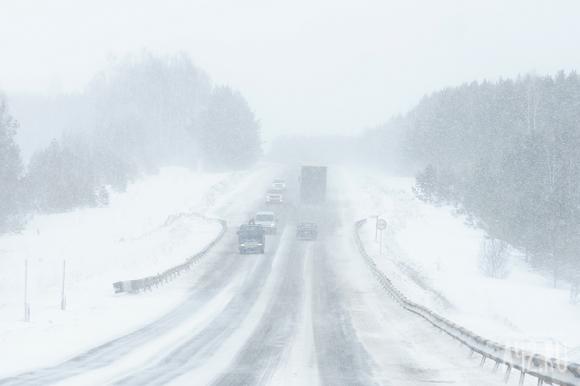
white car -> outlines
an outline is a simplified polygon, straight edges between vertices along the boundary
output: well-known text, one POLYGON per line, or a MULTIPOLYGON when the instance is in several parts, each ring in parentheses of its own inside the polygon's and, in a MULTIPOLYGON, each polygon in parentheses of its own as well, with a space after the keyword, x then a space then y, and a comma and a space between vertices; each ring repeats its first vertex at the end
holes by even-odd
POLYGON ((264 229, 267 234, 277 234, 277 221, 275 213, 271 211, 260 211, 255 214, 254 221, 256 225, 261 225, 264 229))
POLYGON ((281 179, 274 179, 272 183, 272 189, 278 191, 282 191, 286 190, 286 184, 285 180, 281 179))
POLYGON ((265 202, 268 204, 282 204, 284 201, 283 195, 280 191, 274 190, 269 190, 266 195, 265 202))

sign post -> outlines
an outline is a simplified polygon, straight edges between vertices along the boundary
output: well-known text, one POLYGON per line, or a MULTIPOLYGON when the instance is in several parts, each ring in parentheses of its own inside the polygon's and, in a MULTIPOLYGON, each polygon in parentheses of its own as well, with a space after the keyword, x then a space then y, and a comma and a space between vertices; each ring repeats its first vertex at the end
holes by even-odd
POLYGON ((380 231, 380 247, 379 245, 380 251, 380 256, 382 256, 383 233, 387 226, 387 224, 386 220, 377 217, 376 227, 376 231, 380 231))

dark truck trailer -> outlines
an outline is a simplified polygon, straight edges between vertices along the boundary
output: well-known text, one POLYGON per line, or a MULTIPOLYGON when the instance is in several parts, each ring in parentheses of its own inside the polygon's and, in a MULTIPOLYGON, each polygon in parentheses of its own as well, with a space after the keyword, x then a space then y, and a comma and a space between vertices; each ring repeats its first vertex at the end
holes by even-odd
POLYGON ((308 222, 306 222, 297 224, 296 233, 296 238, 300 240, 316 240, 318 232, 317 224, 308 222))
POLYGON ((323 166, 302 166, 300 181, 300 197, 302 203, 311 204, 316 204, 323 203, 326 198, 327 174, 327 168, 323 166))

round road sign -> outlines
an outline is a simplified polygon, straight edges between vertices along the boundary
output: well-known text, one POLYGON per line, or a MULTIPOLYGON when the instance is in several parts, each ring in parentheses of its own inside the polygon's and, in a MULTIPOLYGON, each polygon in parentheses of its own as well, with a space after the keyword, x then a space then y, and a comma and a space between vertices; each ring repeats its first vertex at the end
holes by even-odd
POLYGON ((377 229, 382 230, 386 229, 387 225, 387 224, 386 220, 382 219, 378 219, 376 225, 377 229))

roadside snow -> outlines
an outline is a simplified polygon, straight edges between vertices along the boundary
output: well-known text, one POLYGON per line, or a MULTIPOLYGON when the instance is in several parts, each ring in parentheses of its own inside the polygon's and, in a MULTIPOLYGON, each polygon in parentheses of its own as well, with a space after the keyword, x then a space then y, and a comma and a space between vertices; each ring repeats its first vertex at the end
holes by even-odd
POLYGON ((431 206, 415 198, 411 190, 413 178, 389 177, 375 173, 343 169, 339 174, 346 192, 359 219, 379 215, 387 220, 388 227, 384 234, 383 255, 379 250, 379 243, 375 241, 374 219, 370 219, 362 234, 366 247, 383 270, 400 289, 414 300, 427 306, 439 313, 483 336, 500 342, 568 360, 580 361, 580 307, 569 304, 569 294, 566 288, 552 288, 550 280, 531 270, 515 251, 510 257, 509 276, 504 279, 493 279, 482 274, 479 268, 480 245, 485 235, 481 230, 467 226, 463 217, 454 214, 452 208, 431 206))
POLYGON ((213 174, 196 173, 182 168, 166 168, 157 175, 146 178, 131 185, 125 193, 112 194, 110 205, 104 208, 83 209, 68 213, 36 216, 21 234, 4 235, 0 237, 0 355, 2 359, 0 377, 30 368, 49 364, 135 329, 178 304, 184 297, 187 286, 174 284, 159 290, 137 296, 114 295, 112 285, 114 281, 131 279, 154 274, 180 263, 200 250, 217 236, 221 225, 203 216, 215 210, 222 196, 226 196, 260 171, 213 174), (28 298, 31 308, 31 322, 23 322, 24 280, 24 260, 28 260, 29 274, 28 298), (66 311, 60 311, 63 260, 66 260, 66 311))

